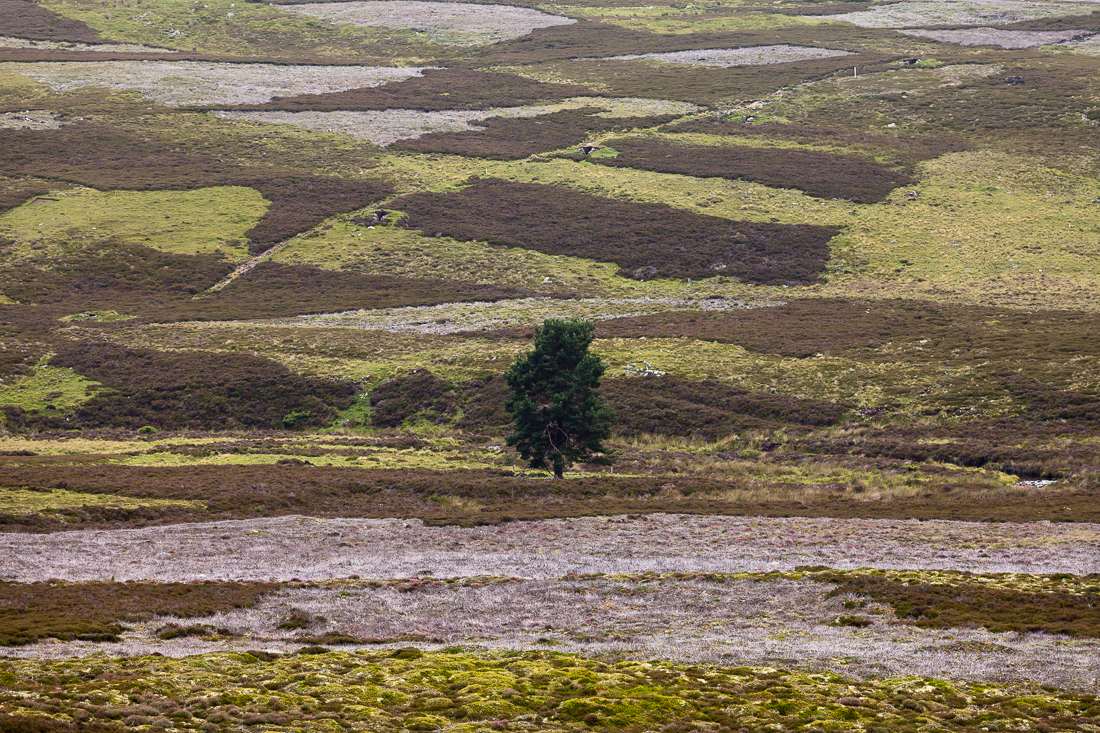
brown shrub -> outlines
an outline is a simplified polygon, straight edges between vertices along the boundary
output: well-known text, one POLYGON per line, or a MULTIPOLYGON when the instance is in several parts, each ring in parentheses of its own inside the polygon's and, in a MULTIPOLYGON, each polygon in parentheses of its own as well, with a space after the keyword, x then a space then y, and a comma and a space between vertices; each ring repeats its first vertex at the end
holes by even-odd
POLYGON ((993 588, 977 583, 961 582, 947 585, 921 583, 914 585, 896 582, 878 576, 825 573, 814 578, 838 583, 839 587, 829 595, 857 594, 869 596, 880 602, 891 605, 898 617, 924 628, 943 628, 981 626, 994 633, 1013 632, 1042 632, 1079 637, 1100 637, 1100 610, 1095 592, 1085 594, 1030 592, 993 588))
POLYGON ((74 723, 46 717, 32 717, 7 714, 3 712, 0 716, 0 733, 119 733, 125 729, 95 721, 85 721, 78 723, 74 723))
POLYGON ((42 184, 25 184, 21 186, 0 190, 0 214, 20 206, 34 198, 48 193, 51 189, 49 186, 42 184))
POLYGON ((732 180, 746 180, 774 187, 795 188, 817 197, 849 199, 859 203, 873 203, 881 201, 895 188, 913 183, 915 179, 909 174, 864 157, 798 149, 686 145, 664 140, 639 138, 610 140, 603 144, 619 152, 619 156, 594 158, 577 154, 566 157, 614 167, 623 167, 699 177, 720 177, 732 180))
POLYGON ((375 427, 396 428, 407 420, 422 419, 439 424, 445 424, 453 420, 458 410, 457 393, 451 386, 430 372, 419 368, 404 376, 391 379, 375 388, 370 394, 371 422, 375 427))
POLYGON ((277 97, 266 104, 238 106, 232 109, 295 111, 342 111, 404 109, 427 111, 462 109, 480 110, 489 108, 519 106, 594 94, 588 88, 571 84, 543 83, 511 74, 455 67, 442 69, 427 69, 422 76, 387 83, 380 86, 322 94, 311 94, 288 97, 277 97))
POLYGON ((0 16, 3 20, 3 35, 37 40, 87 42, 95 43, 105 41, 99 33, 81 21, 61 17, 54 12, 36 4, 35 0, 0 0, 0 16))
POLYGON ((720 272, 748 282, 775 284, 803 284, 817 281, 828 253, 827 243, 838 231, 836 227, 746 223, 697 214, 664 205, 622 202, 540 184, 512 183, 491 179, 477 181, 466 189, 452 193, 417 193, 398 198, 391 206, 407 213, 406 226, 429 233, 439 233, 463 241, 482 240, 494 245, 526 248, 549 254, 583 257, 618 264, 622 275, 639 279, 711 276, 720 272))
POLYGON ((600 108, 589 108, 577 110, 568 110, 531 118, 508 118, 494 117, 475 123, 484 130, 430 133, 420 137, 396 141, 390 148, 410 151, 464 155, 499 160, 517 159, 581 143, 590 133, 657 126, 676 119, 676 115, 619 118, 599 117, 600 108))
POLYGON ((0 581, 0 645, 15 646, 30 644, 45 638, 67 640, 120 641, 121 623, 146 620, 158 615, 174 615, 182 617, 206 616, 221 611, 251 606, 276 586, 258 582, 157 583, 78 582, 48 581, 28 584, 0 581))

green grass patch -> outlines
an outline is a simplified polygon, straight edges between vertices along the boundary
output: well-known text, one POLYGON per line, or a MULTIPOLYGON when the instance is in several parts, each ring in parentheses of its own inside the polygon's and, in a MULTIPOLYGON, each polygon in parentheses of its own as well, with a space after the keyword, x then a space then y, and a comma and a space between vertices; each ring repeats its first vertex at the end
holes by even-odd
POLYGON ((220 254, 233 261, 247 257, 245 233, 259 222, 268 209, 268 203, 256 190, 234 186, 219 186, 188 191, 100 191, 85 189, 59 193, 51 197, 59 200, 20 207, 0 216, 0 231, 17 239, 21 251, 65 248, 74 238, 95 239, 117 238, 167 252, 182 254, 220 254))
POLYGON ((107 494, 87 494, 58 489, 23 490, 15 489, 0 489, 0 513, 12 515, 33 514, 52 514, 61 510, 87 507, 117 509, 135 509, 141 507, 149 507, 153 508, 174 506, 200 508, 206 504, 200 501, 124 497, 107 494))
POLYGON ((46 365, 44 361, 33 369, 28 375, 0 384, 0 405, 22 408, 25 413, 38 415, 53 414, 68 414, 77 406, 89 400, 102 385, 98 382, 87 378, 69 368, 46 365))

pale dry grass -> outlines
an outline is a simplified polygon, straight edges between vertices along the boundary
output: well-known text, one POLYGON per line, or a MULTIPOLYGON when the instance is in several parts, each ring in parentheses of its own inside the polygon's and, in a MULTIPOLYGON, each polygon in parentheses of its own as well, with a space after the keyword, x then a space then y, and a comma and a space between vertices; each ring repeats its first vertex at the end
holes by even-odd
POLYGON ((741 48, 696 50, 628 55, 608 57, 604 60, 648 60, 664 63, 724 67, 773 64, 850 55, 849 52, 831 49, 782 45, 772 45, 741 48))
POLYGON ((905 0, 901 2, 877 6, 869 10, 828 16, 829 20, 849 22, 862 27, 881 28, 905 28, 942 25, 997 25, 1021 21, 1053 17, 1078 15, 1082 13, 1082 3, 1040 3, 1011 0, 905 0))
POLYGON ((68 532, 44 535, 0 534, 0 578, 25 582, 57 577, 70 580, 143 579, 182 581, 209 579, 322 579, 338 577, 410 577, 427 570, 438 576, 502 575, 544 579, 575 573, 716 572, 788 570, 800 565, 958 570, 994 572, 1087 574, 1100 571, 1100 524, 1007 523, 719 516, 651 515, 638 518, 593 517, 519 522, 487 527, 427 527, 419 520, 327 519, 295 517, 177 525, 129 530, 68 532))
POLYGON ((423 74, 420 67, 310 66, 290 66, 263 64, 154 61, 106 61, 102 62, 62 62, 0 63, 0 73, 23 75, 46 85, 55 91, 68 91, 81 88, 94 87, 136 91, 148 99, 168 105, 213 105, 256 104, 270 101, 273 97, 336 92, 355 88, 375 86, 423 74))
POLYGON ((1007 49, 1029 48, 1065 42, 1089 33, 1082 30, 1050 31, 1016 31, 979 27, 962 30, 905 30, 899 31, 906 35, 966 46, 983 45, 992 45, 1007 49))
POLYGON ((417 138, 430 133, 467 131, 483 129, 475 123, 492 117, 513 118, 535 117, 565 110, 595 107, 604 109, 599 115, 612 118, 619 117, 674 114, 685 115, 700 111, 699 107, 688 103, 634 98, 614 99, 579 97, 565 100, 561 103, 480 110, 457 110, 425 111, 394 109, 374 111, 317 111, 295 112, 270 111, 252 112, 223 111, 212 113, 224 119, 237 119, 269 124, 285 124, 317 131, 343 133, 379 145, 389 145, 399 140, 417 138))
POLYGON ((644 582, 615 579, 557 578, 474 587, 445 585, 407 593, 389 587, 373 589, 359 583, 290 588, 263 599, 256 608, 231 611, 200 619, 161 618, 135 625, 120 644, 44 643, 5 652, 12 656, 57 657, 102 653, 113 656, 157 653, 178 656, 235 649, 293 650, 305 644, 298 637, 341 633, 363 638, 394 640, 384 647, 408 646, 402 634, 430 639, 417 645, 426 648, 459 645, 497 649, 552 649, 556 651, 730 665, 758 665, 834 672, 860 678, 909 675, 989 682, 1036 682, 1092 691, 1098 686, 1094 661, 1100 652, 1100 640, 1068 640, 1044 634, 991 633, 980 629, 926 630, 900 624, 889 608, 870 603, 853 611, 874 621, 866 629, 830 626, 838 616, 852 614, 843 604, 857 597, 826 597, 832 585, 807 580, 729 581, 671 580, 644 582), (196 622, 232 632, 238 638, 158 640, 154 630, 169 622, 188 626, 196 622), (321 618, 300 632, 282 631, 275 627, 294 611, 321 618))
POLYGON ((308 315, 263 322, 283 326, 345 328, 421 334, 447 334, 466 331, 540 324, 547 318, 583 318, 596 321, 675 310, 720 310, 756 307, 760 305, 733 300, 703 300, 676 298, 602 298, 567 300, 547 298, 532 298, 505 300, 488 303, 453 303, 429 306, 353 311, 331 314, 308 315))
POLYGON ((0 129, 14 129, 47 130, 58 129, 64 125, 57 117, 56 112, 36 110, 34 111, 0 113, 0 129))
POLYGON ((175 53, 177 50, 135 44, 115 43, 91 44, 72 42, 37 40, 0 36, 0 48, 25 48, 47 50, 56 50, 86 52, 119 53, 175 53))
POLYGON ((435 2, 422 2, 414 0, 383 0, 360 2, 316 3, 280 6, 281 10, 324 19, 336 23, 412 30, 433 43, 462 46, 488 44, 522 37, 539 28, 576 23, 573 19, 551 15, 531 9, 501 5, 435 2))

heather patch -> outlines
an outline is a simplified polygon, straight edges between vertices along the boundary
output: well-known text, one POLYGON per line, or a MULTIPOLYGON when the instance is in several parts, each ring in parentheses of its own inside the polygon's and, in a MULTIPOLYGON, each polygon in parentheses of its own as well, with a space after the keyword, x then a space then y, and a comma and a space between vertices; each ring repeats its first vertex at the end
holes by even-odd
POLYGON ((590 60, 620 61, 625 60, 647 60, 671 64, 683 64, 695 66, 712 66, 723 67, 773 64, 850 55, 849 52, 830 49, 781 45, 726 49, 708 49, 616 56, 590 60))
POLYGON ((67 414, 78 405, 88 400, 100 385, 69 369, 45 365, 44 359, 29 374, 0 384, 0 422, 3 422, 3 408, 16 407, 28 415, 67 414))
POLYGON ((906 35, 966 46, 981 46, 988 45, 1008 49, 1029 48, 1052 44, 1058 44, 1078 38, 1089 32, 1081 30, 1049 31, 1029 31, 979 27, 962 30, 905 30, 899 31, 906 35))
POLYGON ((385 0, 376 2, 311 3, 281 6, 281 10, 320 18, 336 24, 349 24, 410 30, 432 43, 463 46, 489 44, 523 37, 535 29, 575 23, 573 19, 551 15, 527 8, 499 5, 433 2, 420 2, 413 0, 385 0))
POLYGON ((909 0, 902 2, 880 6, 867 10, 828 16, 830 20, 848 22, 866 28, 903 28, 942 25, 995 25, 1045 18, 1081 15, 1084 3, 1070 4, 1019 2, 1012 0, 954 1, 924 0, 909 0))
POLYGON ((423 69, 416 67, 315 66, 282 66, 266 64, 148 61, 104 61, 106 62, 0 63, 0 72, 28 76, 58 92, 94 87, 136 91, 148 99, 172 106, 251 104, 267 102, 277 96, 324 93, 378 85, 420 74, 423 69))
POLYGON ((399 140, 417 138, 431 133, 481 130, 485 128, 474 123, 490 118, 514 119, 548 115, 563 111, 596 108, 603 109, 597 116, 611 119, 644 116, 684 115, 700 110, 697 106, 685 103, 645 99, 609 99, 597 97, 575 97, 556 104, 537 105, 479 110, 454 110, 422 111, 402 109, 371 111, 315 111, 295 112, 273 111, 224 111, 213 113, 224 119, 242 119, 269 124, 287 124, 318 131, 343 133, 380 145, 388 145, 399 140))

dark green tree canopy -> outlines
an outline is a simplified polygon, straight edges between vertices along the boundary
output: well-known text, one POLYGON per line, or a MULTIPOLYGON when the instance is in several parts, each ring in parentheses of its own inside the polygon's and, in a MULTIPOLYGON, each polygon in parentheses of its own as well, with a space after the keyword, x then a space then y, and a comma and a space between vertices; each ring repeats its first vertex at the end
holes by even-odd
POLYGON ((505 408, 512 416, 517 432, 507 438, 508 445, 515 447, 532 468, 552 466, 556 478, 562 478, 565 468, 573 462, 592 459, 595 453, 607 453, 602 441, 609 437, 613 416, 611 410, 602 404, 596 391, 606 367, 597 356, 589 353, 588 348, 594 337, 594 324, 582 319, 548 319, 536 330, 533 350, 518 359, 504 375, 512 394, 505 402, 505 408))

